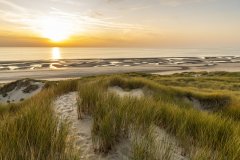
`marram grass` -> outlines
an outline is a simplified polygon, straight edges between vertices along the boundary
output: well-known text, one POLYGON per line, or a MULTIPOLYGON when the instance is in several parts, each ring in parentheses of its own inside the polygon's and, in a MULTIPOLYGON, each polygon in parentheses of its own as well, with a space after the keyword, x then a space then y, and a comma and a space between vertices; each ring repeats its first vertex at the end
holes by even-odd
POLYGON ((65 123, 61 123, 54 114, 52 108, 52 102, 56 96, 66 93, 74 89, 74 81, 67 82, 60 82, 55 86, 51 86, 45 89, 37 95, 21 104, 17 104, 19 109, 14 113, 10 110, 2 118, 0 124, 0 159, 7 160, 24 160, 28 159, 33 160, 66 160, 77 159, 76 154, 73 149, 70 153, 71 145, 67 140, 68 133, 68 127, 65 123))
POLYGON ((34 97, 19 104, 11 105, 0 105, 0 159, 7 160, 23 160, 27 159, 36 160, 64 160, 79 159, 81 153, 76 152, 68 139, 69 129, 68 125, 60 122, 53 112, 52 107, 52 103, 56 97, 69 92, 78 90, 78 109, 79 119, 84 118, 85 114, 91 116, 93 120, 92 133, 92 139, 96 153, 108 153, 112 150, 124 139, 130 139, 131 143, 129 159, 138 160, 167 160, 172 158, 172 149, 175 147, 167 145, 167 143, 157 144, 155 140, 156 136, 152 130, 152 126, 161 128, 167 131, 168 134, 176 138, 179 144, 183 149, 183 155, 194 160, 238 160, 240 156, 240 103, 239 74, 235 73, 208 73, 203 72, 199 73, 187 73, 165 76, 161 76, 142 74, 126 74, 110 76, 99 76, 83 78, 79 80, 70 80, 58 82, 48 82, 44 90, 34 97), (116 94, 108 92, 108 88, 113 86, 118 86, 127 91, 134 89, 143 89, 145 96, 141 98, 127 97, 120 97, 116 94), (195 108, 192 100, 197 100, 201 106, 209 106, 208 110, 200 110, 195 108))
MULTIPOLYGON (((153 124, 166 129, 168 133, 176 136, 181 142, 188 152, 187 155, 193 159, 200 158, 205 158, 209 159, 209 155, 212 155, 212 159, 237 159, 240 155, 240 136, 239 122, 234 119, 232 115, 228 116, 221 113, 224 108, 228 113, 228 108, 231 103, 231 95, 226 95, 223 93, 204 93, 199 91, 179 89, 175 87, 167 87, 142 78, 123 78, 118 76, 109 78, 107 77, 99 78, 99 82, 96 81, 82 85, 79 90, 79 95, 84 103, 78 105, 84 108, 86 104, 92 104, 90 97, 95 97, 96 103, 91 108, 91 114, 94 120, 93 129, 93 140, 100 151, 107 152, 112 149, 123 135, 128 135, 128 131, 133 128, 147 128, 153 124), (119 86, 127 90, 138 88, 142 88, 146 90, 145 97, 140 99, 128 98, 130 97, 121 98, 115 95, 110 94, 106 89, 110 86, 119 86), (183 101, 184 96, 193 96, 196 98, 217 108, 214 112, 200 111, 193 108, 183 101), (90 88, 94 88, 94 92, 90 92, 90 88), (207 148, 208 152, 202 152, 207 148), (187 104, 187 108, 183 106, 187 104), (95 91, 101 88, 100 91, 95 91), (89 97, 87 99, 83 97, 89 97)), ((136 153, 135 151, 133 157, 137 157, 136 153)), ((140 149, 141 145, 136 147, 140 149)), ((150 149, 154 150, 154 147, 150 149)))

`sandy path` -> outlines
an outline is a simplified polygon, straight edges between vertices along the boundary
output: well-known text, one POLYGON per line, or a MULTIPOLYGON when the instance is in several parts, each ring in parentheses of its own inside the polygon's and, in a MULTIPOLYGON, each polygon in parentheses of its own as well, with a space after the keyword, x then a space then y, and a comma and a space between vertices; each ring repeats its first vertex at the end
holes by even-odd
POLYGON ((82 120, 78 120, 77 109, 77 92, 72 92, 58 97, 54 103, 54 107, 55 111, 62 121, 68 121, 70 124, 70 136, 74 139, 76 148, 80 149, 81 153, 81 159, 88 160, 120 160, 127 159, 127 156, 129 148, 129 143, 126 141, 122 141, 118 146, 117 144, 116 148, 107 155, 103 156, 95 153, 93 147, 91 136, 92 119, 90 117, 86 117, 86 118, 82 120))

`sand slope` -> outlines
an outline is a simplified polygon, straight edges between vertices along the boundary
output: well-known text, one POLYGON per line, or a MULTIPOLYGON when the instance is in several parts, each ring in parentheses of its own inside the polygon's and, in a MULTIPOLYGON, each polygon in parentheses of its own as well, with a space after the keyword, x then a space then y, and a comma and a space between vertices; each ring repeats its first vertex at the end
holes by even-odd
POLYGON ((28 99, 40 92, 43 88, 45 83, 40 81, 32 80, 28 79, 24 79, 22 80, 18 80, 18 81, 7 84, 0 89, 0 103, 6 104, 7 103, 17 103, 24 100, 28 99))

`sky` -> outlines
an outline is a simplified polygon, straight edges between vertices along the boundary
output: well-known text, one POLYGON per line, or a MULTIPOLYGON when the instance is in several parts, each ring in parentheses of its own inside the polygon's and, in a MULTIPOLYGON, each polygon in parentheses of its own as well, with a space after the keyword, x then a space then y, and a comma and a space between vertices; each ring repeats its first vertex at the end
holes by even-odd
POLYGON ((238 47, 240 44, 240 0, 30 0, 0 0, 0 46, 38 46, 100 47, 164 47, 171 48, 186 47, 190 48, 199 47, 238 47))

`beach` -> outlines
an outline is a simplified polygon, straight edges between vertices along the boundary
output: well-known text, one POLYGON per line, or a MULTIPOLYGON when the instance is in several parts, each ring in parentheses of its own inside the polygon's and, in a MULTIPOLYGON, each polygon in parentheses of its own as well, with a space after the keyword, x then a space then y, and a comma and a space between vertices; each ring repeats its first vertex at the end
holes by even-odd
POLYGON ((54 60, 14 61, 0 61, 0 83, 4 83, 13 81, 24 78, 31 78, 45 80, 58 80, 74 78, 87 76, 91 76, 104 74, 123 73, 135 72, 144 73, 161 74, 161 75, 177 73, 186 72, 196 72, 205 71, 209 72, 216 71, 220 71, 235 72, 240 71, 240 56, 220 56, 218 57, 172 57, 150 58, 122 58, 100 59, 68 59, 54 60))
POLYGON ((0 160, 239 160, 240 153, 240 20, 239 0, 226 1, 220 0, 85 0, 52 0, 48 1, 26 0, 0 0, 0 160))

